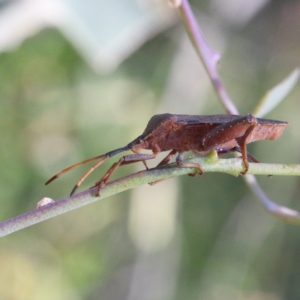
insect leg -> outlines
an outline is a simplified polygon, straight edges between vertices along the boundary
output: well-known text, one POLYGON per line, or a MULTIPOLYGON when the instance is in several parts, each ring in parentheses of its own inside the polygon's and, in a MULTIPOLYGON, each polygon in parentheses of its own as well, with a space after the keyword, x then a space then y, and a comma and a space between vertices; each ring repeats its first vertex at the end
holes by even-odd
MULTIPOLYGON (((237 152, 241 153, 241 148, 238 146, 235 147, 227 149, 221 149, 216 152, 219 154, 224 154, 232 152, 237 152)), ((247 156, 249 161, 249 159, 252 161, 256 163, 259 163, 260 162, 257 158, 247 151, 247 156)))
POLYGON ((245 167, 245 170, 240 174, 244 175, 246 174, 249 168, 249 165, 247 157, 248 157, 246 145, 248 143, 246 142, 247 138, 251 133, 257 124, 256 118, 255 120, 256 122, 249 127, 246 131, 245 133, 241 138, 237 139, 237 141, 240 147, 242 155, 242 159, 245 167))
POLYGON ((248 159, 252 160, 251 161, 256 163, 260 163, 260 162, 256 157, 251 154, 252 153, 247 152, 247 155, 248 159))
MULTIPOLYGON (((169 163, 169 162, 174 156, 177 152, 177 150, 173 149, 156 167, 158 167, 163 166, 169 163)), ((148 184, 152 186, 163 181, 167 179, 160 179, 162 180, 153 181, 155 182, 151 182, 148 184)))
POLYGON ((123 156, 123 157, 119 159, 119 161, 113 164, 99 181, 95 183, 94 187, 98 186, 98 191, 96 195, 98 196, 101 188, 103 188, 106 184, 109 179, 119 166, 120 166, 146 160, 153 159, 157 156, 157 152, 152 154, 134 154, 123 156))
POLYGON ((202 141, 202 145, 205 151, 208 150, 217 149, 217 147, 233 140, 237 142, 240 147, 242 155, 242 159, 245 166, 245 170, 240 174, 246 174, 249 168, 249 166, 246 145, 248 136, 252 133, 253 129, 257 126, 257 119, 249 114, 247 116, 236 119, 225 123, 220 125, 215 128, 204 137, 202 141))
MULTIPOLYGON (((260 162, 257 158, 247 151, 247 156, 248 160, 250 159, 251 161, 256 163, 260 163, 260 162)), ((240 147, 235 147, 233 148, 234 150, 232 151, 236 151, 241 153, 242 152, 240 147)))
POLYGON ((158 167, 163 166, 169 163, 170 161, 174 156, 177 152, 177 150, 173 149, 157 166, 158 167))
POLYGON ((253 128, 258 124, 256 118, 251 115, 248 115, 243 117, 221 124, 209 132, 202 140, 202 145, 204 146, 204 150, 207 151, 214 149, 218 146, 230 141, 246 135, 247 130, 251 127, 251 132, 253 128))
MULTIPOLYGON (((178 157, 177 155, 176 161, 177 165, 181 167, 189 167, 196 168, 198 169, 200 174, 202 175, 203 174, 203 170, 200 164, 196 163, 187 163, 183 162, 183 158, 184 152, 179 152, 178 157)), ((192 176, 196 175, 196 171, 195 173, 188 174, 191 176, 192 176)))

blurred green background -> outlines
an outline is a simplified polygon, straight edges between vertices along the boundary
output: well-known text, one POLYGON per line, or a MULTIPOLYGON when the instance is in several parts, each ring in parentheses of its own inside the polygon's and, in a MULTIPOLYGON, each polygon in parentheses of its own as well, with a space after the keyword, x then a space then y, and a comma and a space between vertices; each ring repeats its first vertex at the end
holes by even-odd
MULTIPOLYGON (((0 143, 1 147, 0 160, 1 220, 5 220, 35 208, 38 201, 46 196, 56 200, 66 197, 76 182, 89 166, 78 168, 45 187, 44 182, 63 168, 77 162, 123 146, 142 133, 151 116, 158 113, 205 114, 224 113, 201 64, 193 51, 175 11, 164 1, 82 1, 35 2, 29 1, 3 1, 0 13, 0 143)), ((300 299, 300 228, 274 219, 265 213, 247 188, 242 178, 210 173, 202 176, 174 178, 152 187, 147 185, 117 195, 17 232, 1 239, 0 256, 0 299, 63 299, 144 300, 218 299, 265 300, 300 299)), ((263 94, 287 76, 300 62, 300 1, 199 1, 192 1, 192 7, 211 46, 222 54, 219 70, 224 84, 242 115, 251 112, 263 94)), ((299 163, 300 159, 299 83, 286 100, 266 117, 291 122, 279 141, 265 141, 250 145, 249 150, 263 162, 299 163)), ((299 178, 257 177, 267 195, 276 202, 299 210, 299 178)), ((90 187, 118 157, 107 162, 86 180, 80 190, 90 187)), ((120 168, 114 179, 144 168, 142 164, 120 168)))

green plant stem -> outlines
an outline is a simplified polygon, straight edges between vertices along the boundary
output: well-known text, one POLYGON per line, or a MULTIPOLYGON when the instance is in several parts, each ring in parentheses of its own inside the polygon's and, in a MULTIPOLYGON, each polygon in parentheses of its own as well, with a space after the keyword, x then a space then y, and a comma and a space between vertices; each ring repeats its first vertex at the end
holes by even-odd
MULTIPOLYGON (((93 188, 70 197, 62 199, 21 215, 0 223, 0 236, 2 237, 19 230, 80 207, 116 194, 143 184, 165 179, 177 176, 189 174, 195 172, 195 168, 185 168, 179 167, 175 164, 171 164, 167 166, 143 171, 118 179, 107 184, 101 191, 101 195, 96 197, 97 188, 93 188)), ((205 157, 198 157, 186 161, 200 164, 205 172, 224 172, 236 176, 238 176, 244 169, 242 162, 240 158, 224 159, 219 159, 213 150, 211 154, 205 157)), ((300 165, 264 164, 249 163, 249 174, 255 174, 266 175, 271 174, 285 176, 300 176, 300 165)), ((278 205, 272 202, 272 205, 283 212, 288 210, 293 213, 281 215, 277 213, 276 216, 289 222, 300 224, 300 217, 298 212, 289 209, 278 205)))

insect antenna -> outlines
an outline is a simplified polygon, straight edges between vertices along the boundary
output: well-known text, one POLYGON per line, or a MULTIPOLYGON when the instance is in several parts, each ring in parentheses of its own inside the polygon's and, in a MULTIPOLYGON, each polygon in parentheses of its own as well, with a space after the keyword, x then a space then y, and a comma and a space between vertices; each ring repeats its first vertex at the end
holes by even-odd
POLYGON ((90 173, 98 167, 105 161, 109 158, 121 152, 123 152, 131 149, 127 146, 121 148, 119 148, 102 155, 91 158, 75 164, 69 167, 64 169, 60 172, 55 175, 46 182, 45 185, 47 185, 62 175, 62 174, 67 172, 77 167, 95 160, 100 159, 100 161, 91 168, 83 175, 76 185, 72 191, 71 195, 75 192, 76 188, 81 184, 90 173))
POLYGON ((50 184, 53 181, 62 175, 62 174, 67 172, 77 167, 90 162, 101 158, 105 155, 101 155, 83 161, 75 164, 64 169, 60 172, 55 175, 48 180, 45 184, 46 185, 50 184))
POLYGON ((106 155, 108 154, 104 155, 102 158, 102 159, 93 166, 81 177, 72 190, 70 194, 71 197, 75 192, 77 189, 81 184, 89 175, 91 173, 105 161, 110 157, 106 155))

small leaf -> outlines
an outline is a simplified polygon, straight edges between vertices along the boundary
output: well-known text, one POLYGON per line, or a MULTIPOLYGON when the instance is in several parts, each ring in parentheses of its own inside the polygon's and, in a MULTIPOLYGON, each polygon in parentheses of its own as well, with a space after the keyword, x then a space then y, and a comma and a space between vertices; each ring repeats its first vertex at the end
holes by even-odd
POLYGON ((293 89, 299 78, 300 73, 300 69, 296 68, 288 77, 281 82, 266 93, 255 109, 253 113, 256 117, 261 117, 267 114, 282 101, 290 92, 293 89))

